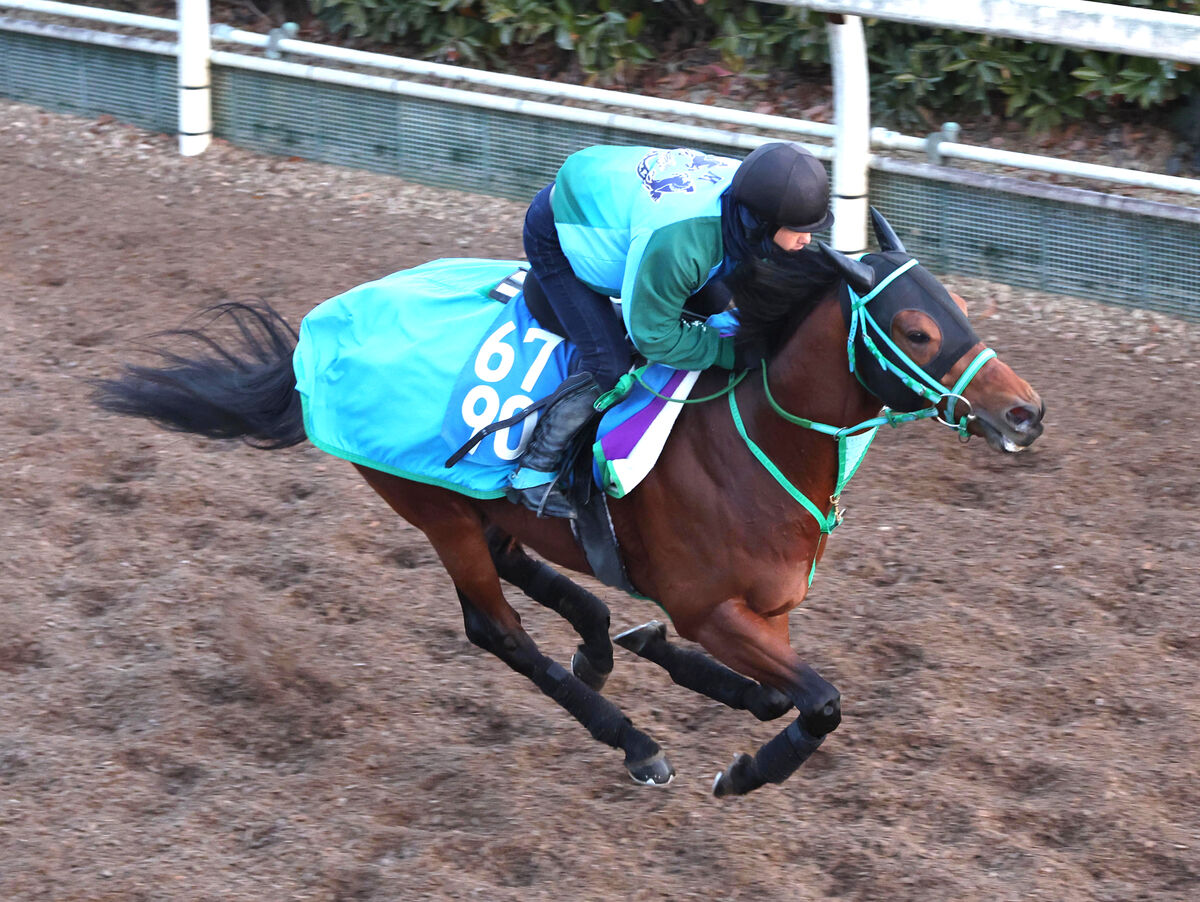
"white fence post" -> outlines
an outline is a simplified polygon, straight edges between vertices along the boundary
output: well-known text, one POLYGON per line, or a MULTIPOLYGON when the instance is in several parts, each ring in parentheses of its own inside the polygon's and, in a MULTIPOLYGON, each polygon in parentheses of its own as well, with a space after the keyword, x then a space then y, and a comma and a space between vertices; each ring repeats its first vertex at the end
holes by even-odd
POLYGON ((865 38, 861 19, 854 16, 830 15, 827 23, 834 91, 835 133, 832 188, 832 207, 835 218, 831 237, 834 248, 847 254, 867 251, 868 168, 870 153, 870 90, 865 38))
POLYGON ((179 143, 180 153, 186 156, 199 155, 210 145, 212 133, 210 70, 210 22, 208 0, 178 0, 178 77, 179 143))

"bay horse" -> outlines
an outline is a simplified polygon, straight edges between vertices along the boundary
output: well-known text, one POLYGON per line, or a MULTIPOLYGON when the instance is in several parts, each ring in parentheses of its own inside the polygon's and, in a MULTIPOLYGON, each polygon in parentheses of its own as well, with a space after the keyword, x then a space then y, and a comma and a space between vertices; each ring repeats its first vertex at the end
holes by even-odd
MULTIPOLYGON (((708 652, 669 642, 664 624, 653 622, 617 635, 615 642, 666 669, 675 683, 767 721, 796 708, 796 718, 752 755, 740 753, 712 784, 716 796, 739 795, 788 778, 840 723, 840 693, 792 650, 787 614, 804 600, 828 533, 837 525, 847 439, 877 425, 930 417, 1007 453, 1027 448, 1041 433, 1044 407, 1035 390, 980 342, 965 317, 966 305, 912 259, 883 217, 871 210, 880 252, 853 259, 822 245, 826 276, 801 275, 787 262, 758 261, 731 281, 740 320, 738 341, 756 341, 767 350, 765 365, 740 379, 717 369, 702 373, 694 392, 711 398, 683 409, 655 467, 633 492, 609 501, 610 517, 633 588, 662 606, 678 634, 708 652)), ((569 571, 592 572, 567 520, 545 519, 505 499, 481 500, 438 486, 408 480, 355 463, 364 479, 396 513, 425 533, 456 588, 467 638, 533 682, 601 742, 624 752, 626 770, 640 784, 665 785, 675 773, 658 745, 599 692, 613 666, 609 610, 597 597, 526 553, 524 545, 569 571), (568 620, 582 640, 568 670, 538 650, 501 588, 502 579, 568 620)), ((269 306, 224 305, 241 332, 233 347, 200 330, 180 330, 204 343, 208 351, 190 357, 163 350, 164 366, 126 366, 118 378, 96 382, 96 401, 110 411, 152 419, 167 428, 218 438, 236 437, 269 450, 306 440, 292 359, 297 333, 269 306)))

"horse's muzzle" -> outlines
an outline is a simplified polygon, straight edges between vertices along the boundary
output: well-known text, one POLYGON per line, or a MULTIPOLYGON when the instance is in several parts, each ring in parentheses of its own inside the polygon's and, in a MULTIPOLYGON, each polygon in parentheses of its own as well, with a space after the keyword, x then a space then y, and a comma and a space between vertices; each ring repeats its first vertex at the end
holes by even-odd
POLYGON ((1020 401, 1007 408, 998 419, 985 410, 977 410, 967 432, 983 437, 992 448, 1003 453, 1015 453, 1026 449, 1042 434, 1045 405, 1038 398, 1036 403, 1020 401))

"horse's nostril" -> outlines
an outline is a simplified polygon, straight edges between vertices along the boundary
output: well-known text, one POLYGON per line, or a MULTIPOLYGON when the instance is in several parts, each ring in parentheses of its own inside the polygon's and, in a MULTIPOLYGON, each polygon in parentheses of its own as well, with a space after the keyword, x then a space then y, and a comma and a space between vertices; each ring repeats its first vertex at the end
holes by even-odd
POLYGON ((1043 409, 1022 403, 1012 407, 1007 411, 1005 416, 1008 423, 1014 428, 1023 430, 1035 427, 1043 415, 1043 409))

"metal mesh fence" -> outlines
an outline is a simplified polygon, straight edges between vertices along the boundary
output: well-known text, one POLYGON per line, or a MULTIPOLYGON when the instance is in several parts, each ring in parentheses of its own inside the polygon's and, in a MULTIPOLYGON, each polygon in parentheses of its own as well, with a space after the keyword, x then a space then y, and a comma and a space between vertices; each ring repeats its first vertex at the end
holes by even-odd
POLYGON ((172 133, 177 127, 177 63, 174 57, 82 43, 55 38, 0 30, 0 95, 55 111, 88 116, 105 114, 154 131, 172 133))
MULTIPOLYGON (((1188 221, 1126 210, 1103 209, 1054 197, 1029 196, 973 183, 964 184, 876 171, 871 178, 871 199, 900 234, 908 250, 934 270, 982 277, 1004 283, 1200 319, 1200 214, 1188 221)), ((1134 209, 1152 209, 1155 205, 1137 204, 1134 209)))
MULTIPOLYGON (((871 200, 891 221, 911 252, 936 271, 984 277, 1003 283, 1200 318, 1200 211, 1143 204, 1114 209, 1079 200, 1082 193, 1026 185, 1019 191, 1004 188, 1016 180, 937 175, 937 167, 913 166, 920 174, 876 170, 871 176, 871 200)), ((629 130, 591 126, 223 66, 213 66, 214 133, 234 143, 260 151, 367 169, 435 186, 525 201, 552 179, 560 161, 575 150, 595 143, 662 143, 660 139, 629 130)), ((0 94, 54 110, 87 115, 106 113, 153 130, 172 132, 176 127, 176 69, 173 57, 0 30, 0 94)), ((728 147, 697 145, 697 149, 733 155, 728 147)))
MULTIPOLYGON (((432 185, 525 201, 552 179, 561 161, 573 151, 594 144, 654 144, 655 140, 635 131, 556 121, 472 106, 299 80, 290 77, 226 67, 213 67, 214 131, 237 144, 269 153, 293 155, 390 174, 432 185)), ((696 145, 698 149, 729 155, 729 147, 696 145)))

